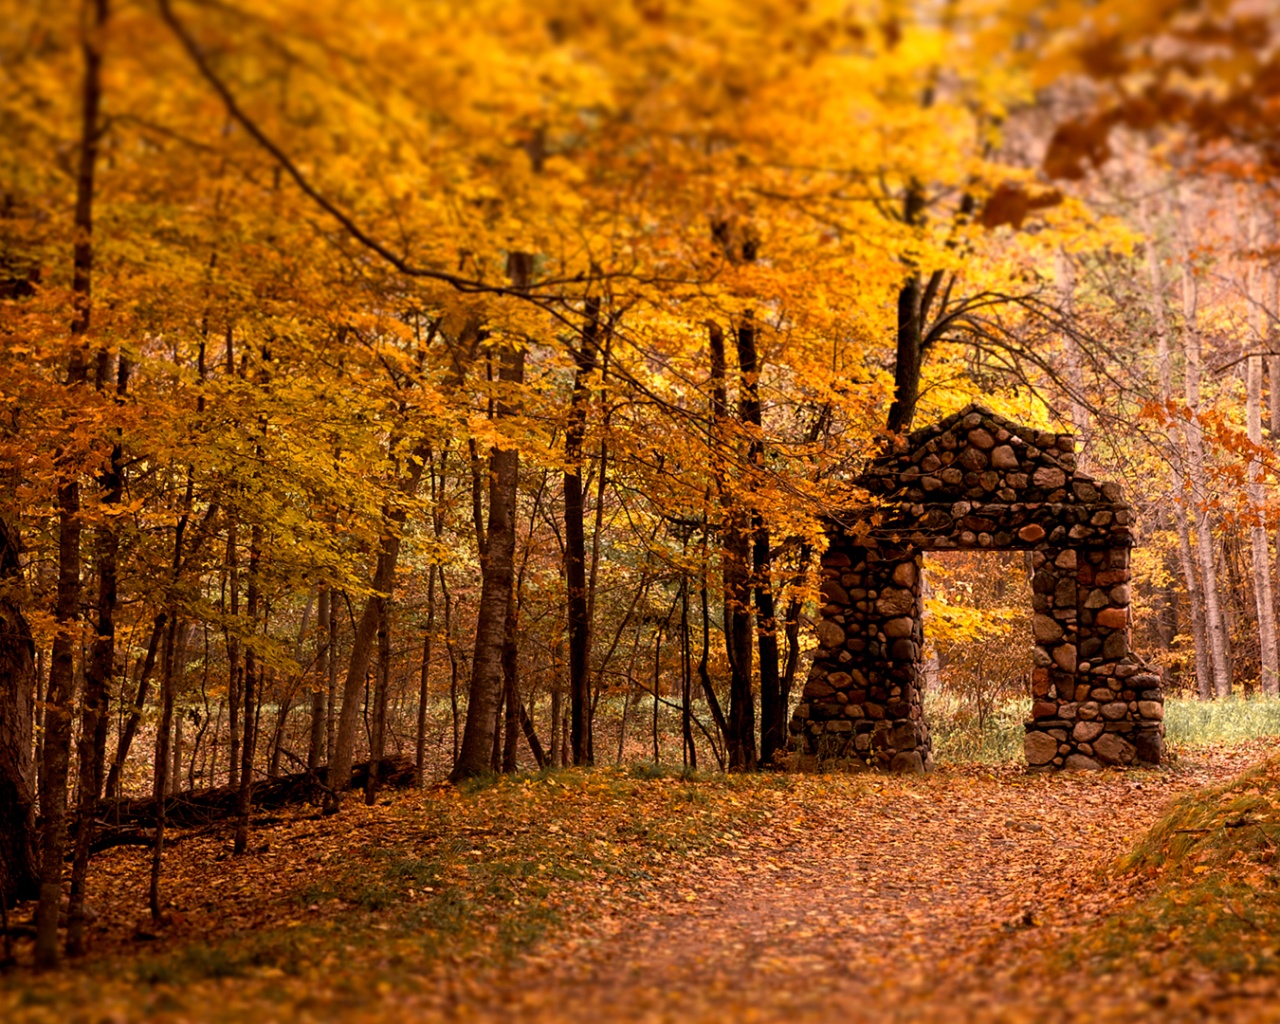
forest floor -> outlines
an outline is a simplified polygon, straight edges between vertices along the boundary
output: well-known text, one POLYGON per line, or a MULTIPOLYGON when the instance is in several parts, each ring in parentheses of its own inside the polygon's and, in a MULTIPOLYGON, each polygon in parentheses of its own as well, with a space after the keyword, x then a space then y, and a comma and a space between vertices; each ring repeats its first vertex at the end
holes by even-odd
POLYGON ((93 953, 75 966, 41 977, 29 973, 27 943, 17 945, 19 965, 0 977, 0 1019, 7 1021, 457 1020, 782 1021, 1280 1020, 1280 890, 1276 854, 1280 836, 1280 766, 1272 742, 1190 749, 1163 770, 1031 776, 1016 768, 950 767, 925 777, 779 775, 687 778, 610 770, 540 774, 476 787, 400 794, 323 820, 302 812, 256 830, 250 855, 231 858, 227 833, 196 835, 174 845, 166 862, 167 923, 156 929, 145 915, 147 852, 121 847, 95 859, 93 953))

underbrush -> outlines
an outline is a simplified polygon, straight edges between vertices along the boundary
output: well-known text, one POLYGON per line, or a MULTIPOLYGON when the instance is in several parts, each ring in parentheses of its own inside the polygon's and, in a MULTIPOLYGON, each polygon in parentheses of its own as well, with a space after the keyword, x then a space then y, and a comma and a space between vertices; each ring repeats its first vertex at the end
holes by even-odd
POLYGON ((1268 736, 1280 736, 1280 699, 1261 697, 1228 697, 1207 701, 1191 698, 1167 698, 1165 705, 1166 741, 1173 745, 1197 746, 1218 743, 1232 743, 1268 736))
POLYGON ((1105 971, 1130 963, 1153 975, 1193 961, 1214 972, 1234 977, 1280 972, 1280 757, 1275 755, 1229 782, 1181 797, 1144 838, 1106 870, 1103 885, 1133 887, 1137 901, 1092 931, 1069 950, 1068 959, 1105 971))
POLYGON ((978 715, 972 702, 945 690, 925 694, 924 711, 932 739, 935 762, 940 764, 981 763, 1002 763, 1020 760, 1023 755, 1024 721, 1029 717, 1031 702, 1027 699, 1015 699, 1000 704, 984 717, 978 715))
MULTIPOLYGON (((924 712, 931 731, 935 763, 1020 763, 1023 756, 1024 721, 1029 717, 1031 700, 1022 697, 997 704, 986 716, 979 717, 972 701, 945 690, 924 695, 924 712)), ((1230 697, 1207 701, 1182 697, 1166 697, 1165 707, 1166 744, 1173 748, 1239 743, 1255 739, 1280 735, 1280 699, 1230 697)))

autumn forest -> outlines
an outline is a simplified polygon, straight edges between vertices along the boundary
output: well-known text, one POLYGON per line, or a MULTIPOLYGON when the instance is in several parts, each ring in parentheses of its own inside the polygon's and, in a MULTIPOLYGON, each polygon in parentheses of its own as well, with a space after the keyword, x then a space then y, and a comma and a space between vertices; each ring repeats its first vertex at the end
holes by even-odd
POLYGON ((1280 13, 1269 0, 615 0, 260 0, 0 0, 0 1017, 13 1021, 456 1020, 1272 1020, 1280 983, 1280 635, 1280 13), (937 508, 959 538, 929 544, 896 525, 937 508), (871 660, 894 666, 881 694, 871 660))

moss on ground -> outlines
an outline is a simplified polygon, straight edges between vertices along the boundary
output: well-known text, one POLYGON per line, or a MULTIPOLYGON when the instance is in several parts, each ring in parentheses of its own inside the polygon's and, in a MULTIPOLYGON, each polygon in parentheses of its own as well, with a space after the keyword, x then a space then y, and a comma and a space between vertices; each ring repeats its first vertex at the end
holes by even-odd
POLYGON ((1191 962, 1217 974, 1237 977, 1280 973, 1280 754, 1275 754, 1225 784, 1207 787, 1180 798, 1131 850, 1111 864, 1100 880, 1103 885, 1131 887, 1135 900, 1121 912, 1113 915, 1068 948, 1068 958, 1107 971, 1134 964, 1149 973, 1164 973, 1191 962))

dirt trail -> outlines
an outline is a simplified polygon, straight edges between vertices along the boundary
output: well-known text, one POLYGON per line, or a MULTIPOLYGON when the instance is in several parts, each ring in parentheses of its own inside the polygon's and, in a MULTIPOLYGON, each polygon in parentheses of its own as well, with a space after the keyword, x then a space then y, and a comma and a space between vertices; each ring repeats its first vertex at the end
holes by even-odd
POLYGON ((1069 985, 1048 959, 1048 948, 1112 909, 1120 894, 1111 892, 1097 870, 1144 832, 1175 794, 1233 774, 1249 763, 1250 753, 1239 750, 1200 755, 1167 772, 1031 776, 970 770, 869 782, 860 799, 824 802, 756 839, 735 869, 721 877, 690 879, 706 896, 672 893, 669 906, 631 921, 612 921, 562 950, 551 949, 504 980, 499 997, 454 992, 450 1015, 457 1019, 629 1021, 784 1021, 1007 1020, 1262 1019, 1256 999, 1241 1007, 1179 1005, 1177 995, 1116 979, 1073 977, 1069 985))

